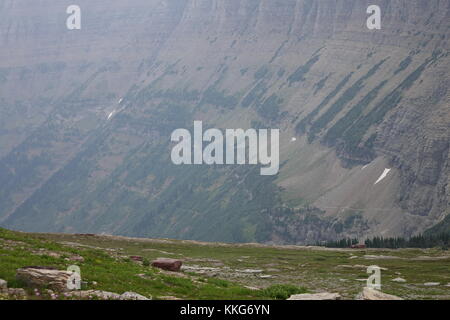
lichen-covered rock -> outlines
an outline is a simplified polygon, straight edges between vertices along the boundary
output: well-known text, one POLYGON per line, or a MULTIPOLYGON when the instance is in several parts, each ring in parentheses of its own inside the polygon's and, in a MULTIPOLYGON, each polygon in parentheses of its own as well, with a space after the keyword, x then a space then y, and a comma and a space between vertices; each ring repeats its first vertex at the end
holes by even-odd
POLYGON ((330 293, 325 292, 325 293, 304 294, 299 294, 293 295, 286 300, 341 300, 341 295, 337 293, 330 293))
POLYGON ((134 292, 126 292, 122 294, 115 293, 106 291, 96 290, 86 290, 82 291, 79 291, 68 293, 67 292, 66 297, 83 300, 87 299, 114 300, 152 300, 144 296, 134 292))
POLYGON ((116 293, 106 291, 96 290, 86 290, 82 291, 75 291, 67 294, 66 297, 83 300, 88 299, 113 300, 121 300, 121 295, 116 293))
POLYGON ((167 301, 174 300, 183 300, 174 296, 162 296, 158 298, 161 300, 165 300, 167 301))
POLYGON ((144 296, 134 292, 124 292, 120 297, 121 300, 150 300, 150 299, 144 296))
POLYGON ((21 288, 2 288, 4 289, 0 289, 0 301, 2 298, 9 299, 25 299, 27 298, 27 294, 25 290, 21 288))
POLYGON ((357 300, 403 300, 403 299, 397 296, 384 293, 380 291, 371 288, 365 287, 361 293, 357 296, 357 300))
POLYGON ((433 286, 438 286, 441 284, 438 282, 428 282, 423 284, 425 285, 423 286, 430 286, 428 287, 433 286))
POLYGON ((406 280, 400 277, 396 277, 398 278, 392 279, 393 282, 404 283, 406 282, 406 280))
POLYGON ((36 288, 48 288, 57 291, 69 291, 67 286, 67 282, 70 277, 73 273, 66 271, 61 271, 53 268, 47 267, 25 267, 17 269, 16 276, 17 280, 22 282, 29 287, 36 288))

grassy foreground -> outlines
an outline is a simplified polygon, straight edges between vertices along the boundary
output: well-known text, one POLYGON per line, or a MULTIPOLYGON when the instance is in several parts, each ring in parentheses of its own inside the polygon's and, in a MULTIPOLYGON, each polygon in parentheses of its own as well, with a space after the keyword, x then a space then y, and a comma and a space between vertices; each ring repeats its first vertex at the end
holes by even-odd
POLYGON ((29 234, 0 229, 0 278, 8 281, 9 287, 24 287, 15 278, 16 269, 25 266, 49 266, 64 270, 70 265, 78 265, 81 269, 81 274, 85 289, 103 290, 119 293, 131 291, 156 299, 285 299, 292 294, 307 292, 336 292, 349 299, 353 299, 362 289, 368 276, 365 269, 372 264, 382 267, 382 291, 408 299, 450 299, 450 253, 439 249, 363 250, 339 249, 328 249, 313 247, 281 246, 266 246, 255 244, 238 244, 204 243, 192 241, 140 239, 111 236, 53 234, 29 234), (183 272, 176 273, 162 271, 149 266, 148 262, 159 257, 183 259, 183 272), (143 262, 132 261, 131 256, 140 256, 144 258, 143 262), (402 278, 406 282, 395 282, 395 278, 402 278))

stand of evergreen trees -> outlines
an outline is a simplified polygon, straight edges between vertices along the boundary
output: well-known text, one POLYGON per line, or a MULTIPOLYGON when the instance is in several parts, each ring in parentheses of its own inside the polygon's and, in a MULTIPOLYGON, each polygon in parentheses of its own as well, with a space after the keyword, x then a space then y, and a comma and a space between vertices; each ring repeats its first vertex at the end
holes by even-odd
POLYGON ((343 239, 335 241, 328 241, 324 243, 316 243, 317 246, 323 246, 329 248, 348 248, 359 243, 359 240, 355 238, 355 239, 354 239, 347 238, 343 239))
MULTIPOLYGON (((440 247, 447 250, 450 243, 450 233, 441 233, 443 234, 431 235, 422 235, 414 236, 408 239, 402 238, 401 237, 391 238, 375 237, 371 239, 366 239, 365 242, 366 248, 387 248, 391 249, 406 248, 427 248, 440 247)), ((315 245, 331 248, 348 248, 355 244, 359 244, 359 240, 347 238, 335 241, 329 241, 325 243, 318 243, 315 245)))

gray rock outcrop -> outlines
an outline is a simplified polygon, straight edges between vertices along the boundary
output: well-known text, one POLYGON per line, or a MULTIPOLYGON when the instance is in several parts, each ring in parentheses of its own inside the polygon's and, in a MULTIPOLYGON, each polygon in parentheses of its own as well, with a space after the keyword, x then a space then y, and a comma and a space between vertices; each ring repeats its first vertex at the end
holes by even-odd
POLYGON ((68 291, 67 282, 70 277, 73 273, 66 271, 61 271, 56 269, 45 267, 25 267, 17 269, 16 276, 17 280, 22 282, 29 287, 36 288, 48 288, 60 292, 64 291, 68 291))
POLYGON ((403 300, 403 299, 397 296, 384 293, 380 291, 371 288, 365 287, 361 293, 357 296, 357 300, 403 300))
POLYGON ((286 300, 341 300, 341 295, 337 293, 330 293, 324 292, 326 293, 303 294, 300 294, 292 295, 286 300))

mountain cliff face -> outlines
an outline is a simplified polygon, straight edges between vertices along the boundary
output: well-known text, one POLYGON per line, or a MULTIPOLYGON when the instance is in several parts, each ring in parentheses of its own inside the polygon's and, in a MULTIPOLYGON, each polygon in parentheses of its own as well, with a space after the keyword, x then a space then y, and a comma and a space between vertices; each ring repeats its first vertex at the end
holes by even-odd
POLYGON ((450 75, 449 71, 450 1, 272 0, 117 0, 77 1, 82 13, 81 31, 66 29, 66 9, 72 2, 4 0, 0 2, 0 226, 31 231, 110 233, 141 236, 183 238, 214 241, 300 243, 344 237, 412 235, 440 223, 449 213, 450 75), (174 166, 170 159, 170 133, 177 128, 192 128, 194 120, 202 120, 206 126, 221 128, 280 128, 281 170, 276 177, 263 177, 256 166, 174 166), (366 28, 367 6, 375 4, 381 7, 381 31, 366 28))

